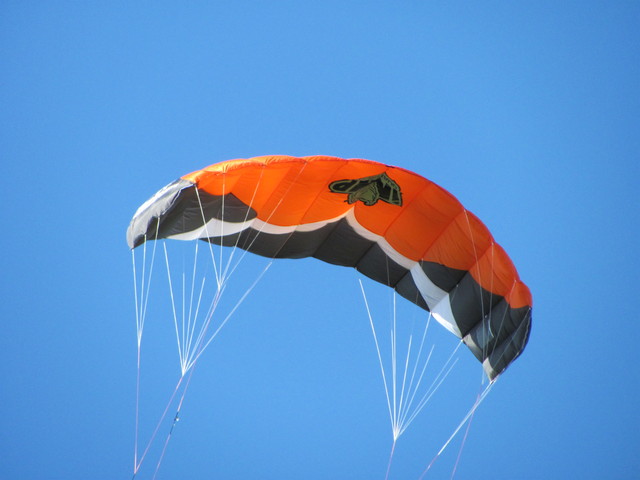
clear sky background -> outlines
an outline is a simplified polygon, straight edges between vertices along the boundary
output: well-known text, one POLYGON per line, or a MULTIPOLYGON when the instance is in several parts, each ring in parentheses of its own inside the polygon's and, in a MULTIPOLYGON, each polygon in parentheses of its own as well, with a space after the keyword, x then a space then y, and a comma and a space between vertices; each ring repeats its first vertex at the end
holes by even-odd
MULTIPOLYGON (((0 6, 0 160, 5 180, 1 192, 0 359, 0 479, 130 479, 133 469, 136 354, 131 258, 124 236, 134 210, 158 189, 183 174, 226 159, 268 154, 325 155, 366 158, 411 169, 447 188, 485 222, 510 255, 534 297, 533 328, 527 350, 501 378, 474 417, 454 477, 458 479, 640 479, 640 388, 638 311, 640 138, 640 3, 631 1, 531 2, 279 2, 47 2, 3 1, 0 6)), ((199 362, 157 479, 383 479, 392 436, 375 351, 355 272, 310 261, 282 261, 275 265, 199 362)), ((441 393, 451 408, 434 415, 425 410, 398 444, 390 479, 417 479, 472 403, 477 390, 441 393)), ((179 375, 174 338, 157 332, 145 375, 145 433, 179 375)), ((462 441, 462 431, 426 478, 450 478, 462 441)), ((138 478, 151 478, 156 461, 152 459, 138 478)), ((461 368, 475 360, 461 350, 461 368)))

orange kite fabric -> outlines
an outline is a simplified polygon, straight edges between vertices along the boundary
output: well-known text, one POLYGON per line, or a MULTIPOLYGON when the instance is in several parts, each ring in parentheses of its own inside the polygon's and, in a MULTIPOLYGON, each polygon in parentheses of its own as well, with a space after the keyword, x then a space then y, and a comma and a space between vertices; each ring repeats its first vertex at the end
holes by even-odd
POLYGON ((222 162, 184 176, 160 191, 139 209, 128 228, 128 243, 132 249, 148 240, 167 238, 187 240, 201 239, 217 244, 238 247, 270 258, 293 258, 314 257, 333 264, 353 267, 373 279, 396 289, 398 293, 433 314, 440 323, 462 339, 483 364, 489 378, 494 379, 522 352, 528 340, 531 323, 532 297, 505 251, 497 244, 484 224, 447 191, 421 176, 408 170, 367 160, 317 156, 309 157, 266 156, 222 162))

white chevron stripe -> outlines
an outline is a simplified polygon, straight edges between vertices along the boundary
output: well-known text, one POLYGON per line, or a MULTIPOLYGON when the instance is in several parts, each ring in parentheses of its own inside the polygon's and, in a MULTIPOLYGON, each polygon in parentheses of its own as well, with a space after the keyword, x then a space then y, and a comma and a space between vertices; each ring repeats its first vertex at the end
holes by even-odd
POLYGON ((213 218, 202 227, 189 232, 173 235, 168 238, 183 240, 192 240, 204 238, 228 236, 236 234, 250 228, 265 234, 280 235, 296 232, 310 232, 345 218, 350 226, 362 237, 378 244, 385 254, 396 263, 410 271, 413 280, 433 315, 436 320, 456 336, 462 337, 456 323, 451 308, 448 293, 440 288, 432 282, 421 267, 419 263, 402 255, 393 248, 385 238, 370 231, 361 225, 355 217, 354 209, 350 209, 347 213, 328 220, 293 226, 280 226, 271 224, 256 218, 241 222, 228 222, 213 218))
POLYGON ((455 321, 450 305, 448 293, 440 288, 431 281, 422 268, 419 263, 409 259, 400 254, 389 244, 385 238, 369 231, 358 223, 352 210, 350 210, 347 220, 352 228, 363 237, 376 242, 385 253, 394 261, 410 271, 413 280, 436 320, 452 333, 460 338, 461 334, 455 321))

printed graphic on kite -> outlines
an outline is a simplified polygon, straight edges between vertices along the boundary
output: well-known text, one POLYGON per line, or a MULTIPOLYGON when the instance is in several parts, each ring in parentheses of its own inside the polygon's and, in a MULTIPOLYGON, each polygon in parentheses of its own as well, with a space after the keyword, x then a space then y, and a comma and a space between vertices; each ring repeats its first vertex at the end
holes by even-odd
POLYGON ((401 190, 397 183, 385 173, 377 175, 358 179, 348 180, 340 180, 332 182, 329 186, 330 190, 335 193, 348 194, 346 202, 352 204, 358 201, 362 201, 367 206, 373 206, 380 200, 393 205, 402 206, 402 195, 401 190))

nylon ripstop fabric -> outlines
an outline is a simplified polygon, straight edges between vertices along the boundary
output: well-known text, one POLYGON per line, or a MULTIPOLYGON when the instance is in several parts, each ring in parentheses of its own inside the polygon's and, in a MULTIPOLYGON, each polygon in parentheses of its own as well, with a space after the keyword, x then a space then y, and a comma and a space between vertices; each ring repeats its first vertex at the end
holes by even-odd
POLYGON ((314 257, 331 264, 352 267, 376 281, 393 288, 402 296, 429 312, 446 328, 461 339, 481 362, 488 377, 493 380, 522 352, 528 340, 531 324, 532 297, 505 251, 498 245, 482 222, 463 207, 455 197, 434 183, 408 170, 367 160, 317 156, 311 157, 266 156, 218 163, 184 176, 162 189, 138 209, 129 226, 127 240, 131 249, 153 239, 205 240, 219 245, 237 246, 256 254, 272 258, 293 258, 314 257))

